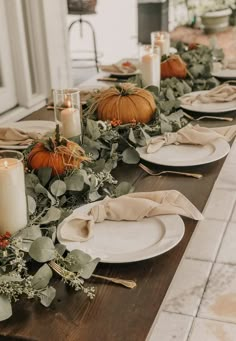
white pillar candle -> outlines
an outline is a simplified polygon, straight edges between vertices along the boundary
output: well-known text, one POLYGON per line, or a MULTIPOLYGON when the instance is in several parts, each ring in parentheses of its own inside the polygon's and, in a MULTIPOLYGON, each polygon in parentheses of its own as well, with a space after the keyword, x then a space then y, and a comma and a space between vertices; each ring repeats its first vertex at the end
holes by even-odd
POLYGON ((25 190, 25 184, 24 169, 23 164, 20 160, 13 158, 1 158, 0 161, 0 234, 3 234, 8 231, 12 234, 23 228, 27 225, 27 206, 25 190))
POLYGON ((159 53, 153 52, 151 52, 146 54, 141 57, 140 68, 141 69, 143 85, 145 86, 150 85, 154 85, 160 87, 160 57, 159 53))
POLYGON ((67 108, 63 110, 62 109, 61 114, 62 133, 64 137, 68 138, 76 136, 81 135, 81 130, 80 113, 78 109, 72 108, 67 108))
POLYGON ((152 32, 151 35, 151 42, 153 47, 159 47, 161 52, 161 56, 164 55, 169 55, 170 45, 170 37, 168 32, 152 32))

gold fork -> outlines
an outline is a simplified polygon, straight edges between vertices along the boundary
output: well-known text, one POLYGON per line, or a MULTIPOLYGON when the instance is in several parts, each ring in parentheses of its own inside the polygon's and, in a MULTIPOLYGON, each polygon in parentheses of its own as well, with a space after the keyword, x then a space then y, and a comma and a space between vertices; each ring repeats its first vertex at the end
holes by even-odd
MULTIPOLYGON (((92 277, 97 278, 103 279, 111 282, 117 284, 119 284, 131 289, 136 287, 136 282, 131 280, 125 280, 118 278, 109 277, 98 275, 92 274, 92 277)), ((65 269, 62 269, 62 267, 53 261, 50 261, 49 264, 52 269, 61 276, 63 277, 66 275, 71 275, 75 273, 65 269)))
POLYGON ((216 120, 229 121, 233 121, 233 118, 229 117, 213 116, 201 116, 197 118, 195 118, 190 115, 186 113, 184 113, 184 116, 190 119, 195 121, 199 121, 203 119, 212 119, 216 120))
POLYGON ((185 176, 191 177, 199 179, 203 177, 203 175, 201 174, 195 173, 191 173, 175 171, 168 170, 162 171, 157 173, 153 171, 149 168, 143 164, 141 163, 139 163, 139 167, 145 171, 147 173, 152 176, 158 176, 166 174, 173 174, 185 176))

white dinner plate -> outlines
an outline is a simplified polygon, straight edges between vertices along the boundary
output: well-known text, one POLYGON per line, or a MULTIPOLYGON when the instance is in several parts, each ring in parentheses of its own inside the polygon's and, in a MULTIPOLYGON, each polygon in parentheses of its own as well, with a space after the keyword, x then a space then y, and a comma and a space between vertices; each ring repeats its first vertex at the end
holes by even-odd
POLYGON ((109 73, 112 75, 110 76, 115 76, 121 78, 125 78, 134 76, 140 73, 140 71, 138 68, 137 70, 133 72, 121 73, 117 72, 113 72, 109 73))
POLYGON ((213 74, 211 75, 217 78, 226 79, 230 80, 231 78, 232 80, 236 79, 236 70, 234 69, 229 69, 225 68, 227 69, 217 70, 219 71, 214 71, 210 74, 213 74))
POLYGON ((203 146, 199 145, 191 145, 187 144, 171 145, 163 146, 158 152, 148 154, 146 151, 146 147, 138 147, 137 150, 141 158, 152 163, 160 165, 178 167, 193 166, 207 164, 220 159, 227 155, 230 149, 228 142, 223 139, 219 138, 203 146))
MULTIPOLYGON (((69 251, 75 249, 79 249, 89 254, 93 257, 99 257, 103 263, 124 263, 140 261, 160 255, 171 249, 180 242, 184 234, 185 228, 183 221, 179 215, 161 215, 149 218, 145 218, 140 221, 114 221, 106 220, 100 223, 96 223, 94 227, 94 236, 86 242, 74 242, 63 239, 60 234, 60 230, 63 223, 58 226, 57 235, 59 242, 65 245, 69 251)), ((90 203, 75 210, 81 212, 88 213, 92 207, 99 203, 90 203)))
MULTIPOLYGON (((56 124, 56 123, 51 121, 35 120, 30 120, 28 121, 24 121, 9 123, 1 124, 0 126, 3 127, 9 127, 19 129, 21 129, 27 132, 28 131, 33 131, 40 134, 44 135, 55 130, 56 124)), ((0 143, 0 148, 5 149, 13 149, 22 150, 26 149, 29 145, 1 145, 0 143)))
MULTIPOLYGON (((183 104, 179 105, 184 109, 200 113, 221 113, 236 110, 236 100, 234 100, 230 102, 207 103, 208 104, 203 103, 183 104)), ((208 89, 204 91, 196 91, 185 95, 181 97, 178 97, 181 103, 181 99, 185 97, 190 95, 195 96, 198 94, 203 93, 207 93, 208 89)))

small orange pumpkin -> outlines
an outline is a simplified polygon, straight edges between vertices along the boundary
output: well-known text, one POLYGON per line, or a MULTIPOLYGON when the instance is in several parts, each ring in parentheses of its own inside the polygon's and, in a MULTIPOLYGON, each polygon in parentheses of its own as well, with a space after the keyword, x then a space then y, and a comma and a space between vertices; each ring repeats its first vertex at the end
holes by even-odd
POLYGON ((156 105, 153 97, 151 93, 144 89, 137 87, 134 84, 128 83, 121 84, 111 87, 108 89, 104 90, 97 94, 93 107, 92 106, 91 111, 97 111, 97 115, 99 120, 108 121, 118 121, 122 123, 127 123, 138 122, 145 123, 149 122, 152 118, 156 109, 156 105))
POLYGON ((187 68, 186 64, 181 58, 179 55, 171 55, 170 57, 161 63, 161 78, 163 79, 173 77, 179 78, 181 79, 186 78, 187 74, 187 68))
POLYGON ((56 145, 50 150, 46 148, 45 144, 40 142, 35 145, 32 149, 28 156, 28 164, 29 168, 38 170, 38 169, 46 167, 52 168, 52 175, 59 175, 63 174, 66 170, 75 168, 79 168, 82 161, 89 159, 84 156, 84 151, 80 146, 75 143, 71 141, 63 140, 67 142, 60 145, 56 145))

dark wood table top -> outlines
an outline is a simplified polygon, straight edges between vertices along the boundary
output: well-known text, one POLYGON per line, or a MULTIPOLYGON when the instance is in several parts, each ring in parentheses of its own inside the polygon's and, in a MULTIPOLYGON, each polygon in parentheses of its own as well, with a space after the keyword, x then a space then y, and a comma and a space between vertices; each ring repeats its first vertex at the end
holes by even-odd
MULTIPOLYGON (((135 280, 138 286, 132 290, 113 284, 107 283, 102 280, 89 280, 88 284, 93 284, 96 289, 96 297, 92 302, 81 292, 76 293, 62 283, 59 277, 54 276, 54 281, 57 292, 56 298, 48 309, 38 303, 27 300, 18 302, 14 304, 13 316, 8 320, 0 323, 0 340, 16 340, 21 339, 25 340, 76 341, 144 341, 147 335, 164 297, 195 227, 197 222, 183 217, 186 229, 182 241, 170 251, 160 256, 148 260, 125 264, 99 264, 96 270, 96 274, 135 280)), ((222 160, 203 166, 183 168, 187 171, 204 174, 203 179, 196 179, 178 176, 167 176, 155 177, 147 176, 137 165, 120 165, 113 174, 120 180, 126 180, 135 185, 135 191, 147 191, 175 189, 181 192, 202 212, 220 170, 224 162, 223 158, 222 160)), ((53 119, 53 111, 40 110, 26 119, 53 119)), ((164 168, 146 163, 151 167, 158 171, 164 168)), ((220 123, 207 122, 203 125, 223 125, 220 123)), ((232 117, 236 115, 231 113, 232 117)))

